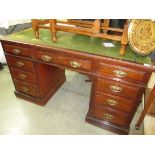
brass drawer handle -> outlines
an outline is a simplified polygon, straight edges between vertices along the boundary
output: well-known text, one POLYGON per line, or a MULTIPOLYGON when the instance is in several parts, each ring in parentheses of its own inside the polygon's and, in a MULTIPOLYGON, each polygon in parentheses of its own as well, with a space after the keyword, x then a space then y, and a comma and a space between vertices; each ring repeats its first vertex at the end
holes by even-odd
POLYGON ((18 49, 13 49, 13 51, 12 49, 13 53, 17 55, 21 53, 22 52, 18 49))
POLYGON ((122 91, 122 88, 118 86, 110 86, 110 90, 113 92, 118 93, 122 91))
POLYGON ((110 120, 114 118, 114 116, 108 113, 104 113, 103 116, 105 119, 109 119, 110 120))
POLYGON ((121 78, 122 77, 126 77, 127 75, 127 73, 123 71, 119 70, 113 70, 113 72, 115 75, 116 76, 121 78))
POLYGON ((118 103, 119 102, 111 99, 107 99, 107 103, 112 106, 116 106, 118 103))
POLYGON ((82 64, 76 61, 70 61, 70 65, 74 68, 79 68, 81 65, 82 64))
POLYGON ((27 92, 29 89, 27 87, 23 86, 22 89, 22 91, 27 92))
POLYGON ((19 67, 24 66, 24 63, 19 61, 15 64, 19 67))
POLYGON ((46 62, 50 62, 52 59, 53 58, 47 55, 42 55, 42 60, 46 62))
POLYGON ((23 80, 27 78, 27 75, 23 74, 19 74, 19 78, 23 80))

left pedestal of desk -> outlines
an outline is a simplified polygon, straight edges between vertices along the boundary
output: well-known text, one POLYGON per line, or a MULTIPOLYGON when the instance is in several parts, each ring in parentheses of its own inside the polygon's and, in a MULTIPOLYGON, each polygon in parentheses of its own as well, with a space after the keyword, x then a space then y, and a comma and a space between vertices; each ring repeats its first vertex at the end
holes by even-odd
POLYGON ((15 94, 16 96, 32 102, 41 105, 45 105, 47 102, 51 97, 64 82, 66 78, 65 73, 65 71, 60 69, 57 67, 33 61, 32 54, 32 50, 31 46, 17 43, 14 43, 6 41, 2 41, 3 50, 4 50, 6 58, 12 78, 15 88, 15 94))

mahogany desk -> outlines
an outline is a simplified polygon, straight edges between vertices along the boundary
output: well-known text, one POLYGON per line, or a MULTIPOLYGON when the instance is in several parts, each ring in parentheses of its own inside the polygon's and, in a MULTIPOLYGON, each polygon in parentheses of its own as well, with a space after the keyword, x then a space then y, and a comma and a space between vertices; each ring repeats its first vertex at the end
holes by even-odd
POLYGON ((107 48, 103 46, 103 42, 109 42, 106 40, 75 34, 63 32, 58 32, 58 39, 57 43, 52 43, 50 39, 50 33, 46 30, 40 30, 40 38, 39 40, 35 38, 32 29, 28 29, 2 38, 1 41, 10 71, 15 87, 15 95, 26 100, 30 101, 39 105, 44 105, 59 88, 64 83, 66 78, 65 73, 65 69, 69 69, 75 71, 85 74, 92 80, 92 84, 89 108, 88 112, 86 116, 86 121, 92 124, 119 134, 129 134, 130 124, 138 106, 141 101, 144 92, 151 75, 155 69, 150 58, 148 57, 136 57, 128 46, 125 56, 120 56, 119 54, 120 42, 114 42, 115 47, 107 48))

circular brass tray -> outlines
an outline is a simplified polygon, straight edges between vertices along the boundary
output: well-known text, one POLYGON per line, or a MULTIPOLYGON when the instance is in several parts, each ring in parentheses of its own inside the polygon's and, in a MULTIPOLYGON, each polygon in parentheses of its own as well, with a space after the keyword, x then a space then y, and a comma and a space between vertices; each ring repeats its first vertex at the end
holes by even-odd
POLYGON ((128 36, 129 44, 133 51, 139 54, 140 55, 144 56, 150 54, 154 49, 155 51, 155 22, 154 22, 150 20, 140 20, 134 19, 130 21, 130 23, 128 31, 128 36))

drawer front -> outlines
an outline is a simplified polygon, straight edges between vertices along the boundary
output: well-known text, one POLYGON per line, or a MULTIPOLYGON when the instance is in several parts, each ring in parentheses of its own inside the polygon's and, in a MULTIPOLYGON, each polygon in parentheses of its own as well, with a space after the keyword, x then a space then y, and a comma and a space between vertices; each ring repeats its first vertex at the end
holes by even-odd
POLYGON ((16 90, 25 94, 27 94, 31 96, 35 96, 38 97, 39 96, 37 88, 37 86, 23 82, 16 80, 14 80, 16 90))
POLYGON ((97 84, 96 89, 101 92, 105 92, 116 95, 131 99, 135 100, 137 98, 139 94, 142 89, 141 87, 133 86, 132 86, 128 84, 124 84, 120 82, 117 82, 113 80, 105 80, 97 79, 97 84))
POLYGON ((91 71, 92 69, 91 61, 82 59, 75 58, 69 57, 71 56, 66 56, 57 54, 49 53, 38 51, 34 53, 34 56, 37 60, 42 61, 48 63, 54 63, 62 66, 66 66, 68 68, 77 69, 87 71, 91 71))
POLYGON ((11 67, 10 70, 12 74, 13 79, 17 79, 23 81, 35 84, 36 82, 35 74, 34 73, 28 72, 21 70, 16 69, 11 67))
POLYGON ((10 54, 22 56, 31 57, 31 52, 30 48, 23 47, 9 44, 3 44, 4 51, 7 53, 11 53, 10 54))
POLYGON ((146 72, 135 70, 123 67, 117 66, 118 67, 114 66, 108 64, 100 63, 99 65, 98 72, 101 74, 107 74, 114 77, 119 78, 123 80, 133 80, 133 81, 135 80, 140 83, 145 83, 147 74, 146 72))
POLYGON ((78 59, 74 58, 62 57, 60 63, 61 64, 67 66, 69 68, 82 70, 87 71, 91 71, 91 62, 90 61, 78 59))
POLYGON ((12 67, 16 67, 16 68, 28 71, 30 71, 34 72, 33 62, 30 61, 22 58, 19 58, 11 56, 6 55, 6 57, 8 64, 12 67))
POLYGON ((103 105, 114 109, 119 110, 126 112, 131 112, 135 103, 135 101, 125 99, 121 97, 116 96, 111 94, 99 93, 98 92, 95 96, 95 104, 99 105, 103 105))
POLYGON ((112 111, 109 109, 101 107, 96 107, 95 106, 93 115, 98 118, 102 119, 109 122, 117 124, 121 126, 128 126, 129 124, 128 120, 128 116, 122 113, 118 113, 117 111, 112 111))

